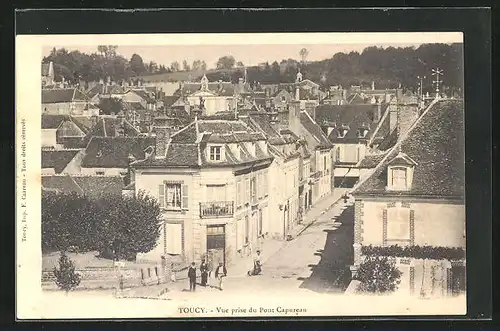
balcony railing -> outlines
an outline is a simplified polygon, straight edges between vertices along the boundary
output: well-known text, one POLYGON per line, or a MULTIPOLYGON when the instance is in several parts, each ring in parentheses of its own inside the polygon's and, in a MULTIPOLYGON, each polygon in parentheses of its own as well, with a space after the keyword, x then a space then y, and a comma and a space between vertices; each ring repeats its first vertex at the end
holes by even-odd
POLYGON ((228 217, 232 217, 234 212, 234 201, 215 201, 213 202, 204 202, 200 203, 200 218, 211 218, 228 217))

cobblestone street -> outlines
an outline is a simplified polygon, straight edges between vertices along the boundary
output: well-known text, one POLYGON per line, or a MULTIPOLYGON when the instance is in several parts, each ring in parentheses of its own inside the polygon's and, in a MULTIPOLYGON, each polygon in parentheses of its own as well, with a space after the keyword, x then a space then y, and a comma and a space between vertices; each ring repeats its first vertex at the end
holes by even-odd
MULTIPOLYGON (((224 289, 221 293, 216 287, 197 287, 197 293, 185 292, 188 287, 187 281, 177 284, 176 288, 164 295, 174 300, 205 297, 215 293, 239 294, 244 295, 250 291, 254 294, 262 293, 267 296, 273 293, 299 293, 303 292, 330 293, 339 293, 346 289, 350 279, 349 265, 352 261, 353 227, 353 207, 351 202, 344 204, 343 200, 339 200, 334 206, 322 214, 296 238, 286 243, 276 252, 270 256, 264 256, 263 273, 257 276, 234 275, 228 270, 229 276, 224 281, 224 289)), ((331 196, 331 203, 337 201, 338 197, 331 196)))

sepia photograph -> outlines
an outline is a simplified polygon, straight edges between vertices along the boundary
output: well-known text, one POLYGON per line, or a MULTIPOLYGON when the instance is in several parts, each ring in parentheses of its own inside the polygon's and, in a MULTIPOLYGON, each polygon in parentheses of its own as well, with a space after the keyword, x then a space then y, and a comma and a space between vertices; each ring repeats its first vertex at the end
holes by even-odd
POLYGON ((26 300, 22 310, 25 318, 180 317, 271 317, 377 315, 466 315, 466 263, 465 158, 463 40, 461 33, 400 33, 331 33, 139 35, 59 35, 18 37, 16 58, 28 64, 18 71, 16 121, 19 133, 18 161, 24 199, 18 207, 18 278, 33 280, 28 287, 18 284, 18 300, 26 300))

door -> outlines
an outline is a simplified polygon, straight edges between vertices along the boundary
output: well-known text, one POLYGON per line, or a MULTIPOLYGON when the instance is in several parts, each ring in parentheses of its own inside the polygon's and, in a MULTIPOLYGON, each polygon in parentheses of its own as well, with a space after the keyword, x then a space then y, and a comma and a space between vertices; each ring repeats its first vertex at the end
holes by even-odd
POLYGON ((466 280, 465 267, 463 266, 453 266, 451 269, 451 287, 452 295, 458 295, 464 293, 466 289, 466 280))
POLYGON ((207 250, 210 255, 211 256, 214 268, 221 262, 225 263, 225 225, 207 225, 207 250))

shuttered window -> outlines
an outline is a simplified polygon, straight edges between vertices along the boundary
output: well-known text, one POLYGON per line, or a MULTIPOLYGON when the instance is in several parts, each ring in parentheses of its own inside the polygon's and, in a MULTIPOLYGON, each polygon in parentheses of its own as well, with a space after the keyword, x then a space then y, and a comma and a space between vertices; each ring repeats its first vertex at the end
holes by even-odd
POLYGON ((188 185, 184 185, 180 183, 164 182, 163 184, 159 184, 158 189, 158 199, 160 208, 168 210, 174 210, 187 209, 189 208, 188 199, 188 185))
POLYGON ((172 254, 177 255, 182 254, 182 224, 166 223, 166 238, 167 244, 166 246, 167 250, 167 254, 172 254))
POLYGON ((237 183, 236 201, 237 208, 238 207, 240 207, 242 203, 242 184, 240 180, 238 180, 237 183))

